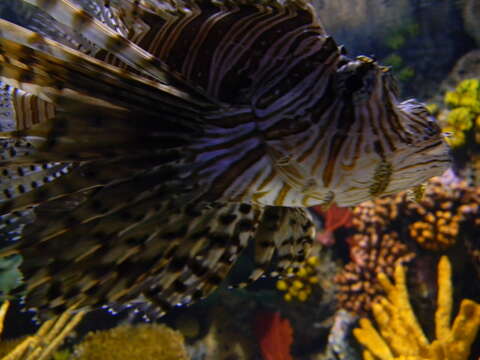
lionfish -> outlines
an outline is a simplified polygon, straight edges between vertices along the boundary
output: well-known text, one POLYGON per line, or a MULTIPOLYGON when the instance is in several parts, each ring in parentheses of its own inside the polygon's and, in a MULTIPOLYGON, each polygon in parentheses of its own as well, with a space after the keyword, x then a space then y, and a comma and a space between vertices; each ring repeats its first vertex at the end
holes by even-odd
POLYGON ((437 122, 417 100, 399 101, 396 84, 389 69, 366 56, 351 58, 324 30, 308 0, 9 0, 10 5, 28 7, 29 20, 24 26, 0 19, 1 135, 0 231, 6 243, 0 255, 22 254, 27 306, 49 312, 59 312, 71 306, 92 308, 106 304, 123 304, 142 299, 164 310, 203 298, 221 284, 244 249, 252 242, 255 266, 247 281, 255 280, 269 269, 272 256, 276 256, 278 272, 303 261, 316 234, 307 207, 322 204, 350 205, 415 186, 444 171, 450 164, 447 146, 437 122))

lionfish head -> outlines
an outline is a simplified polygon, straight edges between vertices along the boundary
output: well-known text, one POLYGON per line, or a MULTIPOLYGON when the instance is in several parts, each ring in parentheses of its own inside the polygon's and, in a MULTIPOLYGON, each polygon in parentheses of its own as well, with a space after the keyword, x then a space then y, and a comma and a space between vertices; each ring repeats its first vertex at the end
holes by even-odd
POLYGON ((425 105, 413 99, 402 102, 398 102, 398 89, 389 68, 378 65, 375 60, 361 55, 353 60, 344 60, 340 62, 336 77, 336 92, 342 97, 344 110, 338 120, 336 134, 337 139, 343 134, 343 140, 337 140, 346 149, 338 152, 341 165, 335 167, 338 171, 332 178, 330 188, 335 190, 335 200, 338 204, 349 206, 374 197, 392 194, 421 185, 430 178, 441 174, 450 166, 451 160, 449 147, 437 121, 428 111, 425 105))
POLYGON ((398 117, 399 126, 397 131, 401 132, 395 144, 397 149, 391 152, 387 159, 392 165, 392 174, 388 185, 385 190, 385 194, 390 194, 419 185, 431 178, 442 174, 451 166, 451 159, 450 148, 445 139, 446 135, 442 131, 436 118, 431 115, 424 104, 412 99, 397 104, 395 111, 389 116, 398 117))

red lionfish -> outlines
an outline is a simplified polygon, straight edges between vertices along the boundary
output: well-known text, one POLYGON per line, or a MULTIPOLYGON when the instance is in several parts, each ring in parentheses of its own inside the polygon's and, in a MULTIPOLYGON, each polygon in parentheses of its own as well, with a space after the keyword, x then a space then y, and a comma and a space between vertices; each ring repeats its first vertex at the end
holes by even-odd
POLYGON ((0 254, 22 253, 28 306, 58 312, 71 305, 91 307, 146 299, 162 309, 205 297, 220 284, 251 239, 254 243, 256 267, 249 278, 252 282, 266 271, 273 255, 277 255, 279 271, 303 261, 316 234, 306 206, 334 203, 346 206, 418 185, 449 167, 448 149, 438 125, 422 104, 412 100, 400 102, 391 72, 368 57, 349 58, 324 30, 307 0, 24 0, 34 10, 30 26, 24 27, 0 19, 0 75, 3 83, 2 98, 12 109, 9 120, 1 120, 15 129, 1 133, 1 233, 14 239, 0 254))

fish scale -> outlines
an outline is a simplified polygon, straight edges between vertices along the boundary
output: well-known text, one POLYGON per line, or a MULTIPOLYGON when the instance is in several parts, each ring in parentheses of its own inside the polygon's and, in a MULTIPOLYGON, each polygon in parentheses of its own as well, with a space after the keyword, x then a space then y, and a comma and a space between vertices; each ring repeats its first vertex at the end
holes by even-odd
POLYGON ((15 131, 1 133, 0 164, 8 173, 0 184, 16 191, 12 199, 0 199, 0 217, 13 240, 0 254, 22 253, 27 306, 54 313, 72 305, 87 307, 150 301, 161 313, 178 304, 187 304, 207 296, 222 282, 250 241, 254 241, 255 267, 243 287, 269 271, 272 258, 278 257, 276 272, 284 273, 288 267, 298 268, 308 253, 316 233, 306 206, 335 203, 345 206, 408 188, 441 173, 449 164, 448 148, 438 126, 417 100, 400 101, 390 72, 368 57, 349 58, 323 28, 308 0, 227 1, 95 0, 25 0, 39 10, 36 19, 46 18, 59 35, 38 24, 27 29, 0 19, 0 81, 18 93, 13 99, 3 95, 17 115, 15 131), (70 171, 34 189, 29 186, 44 171, 51 177, 59 172, 51 169, 29 174, 25 168, 51 163, 70 171))

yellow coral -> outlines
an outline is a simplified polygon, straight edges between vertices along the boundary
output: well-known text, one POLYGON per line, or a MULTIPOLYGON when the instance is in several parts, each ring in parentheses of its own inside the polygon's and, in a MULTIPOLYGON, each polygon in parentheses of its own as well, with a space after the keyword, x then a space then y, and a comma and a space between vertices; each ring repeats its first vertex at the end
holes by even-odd
POLYGON ((364 360, 466 360, 480 325, 480 305, 470 300, 462 300, 459 312, 451 326, 452 295, 451 272, 451 266, 448 258, 444 256, 440 261, 438 267, 438 287, 437 310, 435 314, 435 330, 436 340, 430 343, 421 328, 410 304, 406 282, 405 268, 401 266, 396 267, 394 276, 395 280, 394 286, 383 273, 378 276, 379 280, 387 295, 372 307, 373 312, 379 331, 375 329, 370 320, 364 318, 360 320, 360 327, 354 330, 354 334, 357 339, 365 348, 363 355, 364 360))
POLYGON ((277 281, 276 286, 279 291, 285 292, 284 297, 284 301, 291 301, 295 299, 302 302, 307 300, 312 291, 312 285, 318 283, 316 267, 318 265, 319 261, 318 257, 310 256, 295 274, 292 268, 287 269, 288 277, 277 281))
POLYGON ((464 145, 466 138, 465 133, 474 127, 479 130, 477 123, 479 119, 480 111, 480 80, 476 79, 468 79, 461 82, 454 91, 448 92, 445 95, 444 102, 452 109, 448 114, 446 122, 447 124, 443 130, 452 134, 447 140, 452 147, 458 147, 464 145))
POLYGON ((120 326, 110 330, 93 332, 88 334, 80 345, 78 345, 75 351, 75 359, 85 360, 185 360, 189 358, 186 352, 183 336, 177 331, 171 329, 164 325, 154 324, 143 324, 138 326, 126 325, 120 326))

